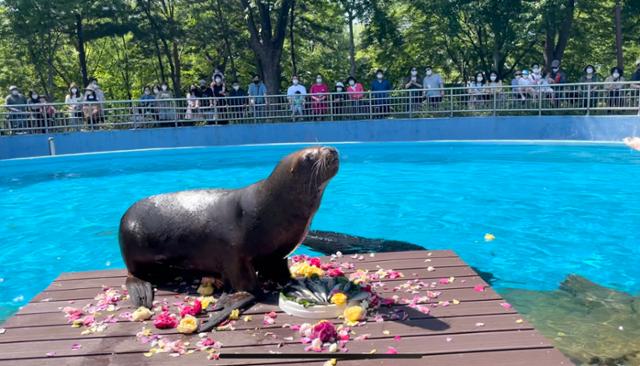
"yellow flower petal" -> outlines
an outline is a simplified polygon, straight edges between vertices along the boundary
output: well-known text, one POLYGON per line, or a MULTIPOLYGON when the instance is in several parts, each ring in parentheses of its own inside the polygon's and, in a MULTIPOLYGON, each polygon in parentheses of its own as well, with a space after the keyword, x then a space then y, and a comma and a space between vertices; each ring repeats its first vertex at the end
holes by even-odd
POLYGON ((385 335, 389 335, 390 333, 390 331, 388 330, 384 330, 383 333, 385 335))
POLYGON ((460 301, 456 299, 453 299, 452 302, 454 305, 460 304, 460 301))
POLYGON ((350 306, 345 309, 343 313, 346 322, 351 325, 355 324, 359 321, 364 318, 366 312, 364 308, 360 306, 350 306))
POLYGON ((238 319, 240 314, 239 309, 234 309, 229 316, 229 320, 236 320, 238 319))
POLYGON ((203 297, 199 297, 202 307, 202 309, 207 309, 208 307, 211 303, 215 303, 215 299, 211 296, 201 296, 203 297))
POLYGON ((152 317, 153 313, 151 310, 143 306, 141 306, 132 313, 132 320, 135 321, 144 321, 149 319, 152 317))
POLYGON ((347 296, 343 293, 339 292, 332 295, 332 296, 330 300, 332 304, 340 305, 344 305, 347 301, 347 296))
POLYGON ((185 315, 185 317, 181 319, 181 320, 177 328, 177 331, 181 333, 188 334, 192 333, 196 331, 198 326, 198 322, 196 318, 190 315, 185 315))
POLYGON ((495 236, 493 234, 489 233, 485 234, 484 237, 485 241, 489 242, 495 240, 495 236))
POLYGON ((243 317, 244 322, 250 322, 252 320, 252 316, 248 315, 247 315, 243 317))
POLYGON ((516 323, 521 324, 519 323, 523 323, 523 319, 518 319, 517 318, 516 323))

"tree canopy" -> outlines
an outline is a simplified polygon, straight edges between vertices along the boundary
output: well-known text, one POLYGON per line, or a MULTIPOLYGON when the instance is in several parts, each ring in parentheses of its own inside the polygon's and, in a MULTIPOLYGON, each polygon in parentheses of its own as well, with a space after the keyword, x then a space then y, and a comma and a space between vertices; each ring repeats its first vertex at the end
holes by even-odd
POLYGON ((585 64, 594 64, 602 75, 620 63, 629 74, 640 55, 640 2, 628 0, 251 0, 118 0, 80 1, 0 0, 0 87, 4 90, 13 83, 25 90, 35 89, 60 101, 72 81, 84 86, 92 76, 97 78, 110 99, 136 98, 145 85, 167 82, 178 97, 190 86, 203 79, 209 81, 215 67, 222 69, 229 80, 237 79, 246 86, 253 73, 261 74, 271 94, 283 90, 293 73, 299 74, 303 83, 309 83, 319 73, 329 82, 342 81, 351 74, 365 81, 371 78, 375 69, 382 68, 397 86, 412 66, 431 65, 445 77, 447 84, 458 84, 477 71, 496 70, 501 77, 510 77, 516 68, 528 68, 533 62, 548 66, 553 59, 560 59, 571 80, 577 80, 585 64))

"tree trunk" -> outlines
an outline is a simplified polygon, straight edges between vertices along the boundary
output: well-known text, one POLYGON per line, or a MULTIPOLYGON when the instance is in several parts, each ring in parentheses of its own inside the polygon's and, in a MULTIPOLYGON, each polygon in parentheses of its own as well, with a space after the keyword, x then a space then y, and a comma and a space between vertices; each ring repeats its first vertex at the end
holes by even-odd
POLYGON ((294 29, 295 15, 295 0, 292 0, 291 11, 289 22, 289 32, 290 52, 291 60, 292 74, 296 76, 298 72, 297 67, 295 49, 294 29))
POLYGON ((280 88, 281 66, 280 64, 289 15, 293 0, 282 0, 277 14, 275 27, 272 26, 270 6, 259 0, 253 1, 251 5, 248 0, 241 0, 242 7, 244 11, 250 36, 250 46, 259 59, 264 75, 264 80, 269 94, 279 94, 280 88), (260 21, 260 28, 257 26, 254 14, 254 6, 258 9, 257 19, 260 21))
POLYGON ((175 69, 172 73, 173 81, 174 97, 178 98, 182 96, 181 77, 181 61, 178 46, 178 42, 173 40, 172 45, 172 52, 174 68, 175 69))
POLYGON ((351 6, 349 6, 348 13, 349 38, 349 49, 350 71, 350 76, 355 77, 356 71, 355 49, 355 45, 353 25, 354 17, 353 10, 351 6))
POLYGON ((622 28, 621 15, 621 5, 620 0, 617 0, 615 6, 614 12, 615 30, 616 55, 617 59, 617 67, 622 68, 624 67, 623 50, 622 28))
POLYGON ((158 61, 159 68, 160 74, 160 80, 165 80, 166 76, 164 64, 162 59, 162 55, 158 41, 156 37, 154 35, 154 40, 155 50, 158 61))
MULTIPOLYGON (((229 27, 226 21, 227 18, 222 10, 221 0, 217 0, 217 7, 216 9, 218 17, 222 23, 221 31, 223 40, 225 47, 225 52, 228 59, 231 65, 231 70, 232 80, 237 80, 237 70, 234 58, 232 51, 231 44, 228 31, 229 27)), ((225 65, 226 67, 226 60, 225 65)))
POLYGON ((555 59, 561 61, 570 38, 575 9, 575 0, 566 0, 564 13, 560 24, 552 24, 549 20, 546 24, 546 29, 544 51, 545 66, 549 69, 551 62, 555 59), (557 43, 555 40, 557 34, 557 43))
POLYGON ((86 56, 84 36, 83 21, 82 16, 78 14, 76 16, 76 28, 77 46, 79 61, 80 69, 82 77, 82 81, 84 86, 88 86, 88 77, 86 56))

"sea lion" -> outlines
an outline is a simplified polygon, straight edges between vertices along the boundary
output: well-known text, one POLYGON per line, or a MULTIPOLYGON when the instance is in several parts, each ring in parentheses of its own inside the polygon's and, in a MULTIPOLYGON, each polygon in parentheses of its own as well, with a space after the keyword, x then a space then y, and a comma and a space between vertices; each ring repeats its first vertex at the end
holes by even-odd
MULTIPOLYGON (((268 280, 283 284, 291 279, 286 258, 305 238, 312 219, 318 208, 326 186, 338 171, 339 162, 337 149, 330 147, 310 147, 293 153, 283 158, 267 178, 242 189, 191 190, 157 195, 140 200, 130 207, 122 217, 119 230, 119 242, 122 256, 129 272, 126 283, 132 305, 151 308, 153 299, 152 285, 180 276, 212 277, 220 279, 231 292, 245 292, 257 297, 262 296, 261 281, 268 280)), ((237 296, 228 296, 232 308, 240 306, 237 296)))

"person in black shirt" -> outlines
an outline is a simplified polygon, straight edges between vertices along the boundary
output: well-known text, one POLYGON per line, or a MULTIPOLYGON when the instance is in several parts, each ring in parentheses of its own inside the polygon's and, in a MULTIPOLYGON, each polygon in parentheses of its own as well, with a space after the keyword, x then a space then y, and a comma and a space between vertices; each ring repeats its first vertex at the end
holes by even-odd
POLYGON ((240 120, 243 116, 243 112, 244 108, 247 104, 247 95, 245 91, 240 87, 239 83, 236 79, 232 84, 232 87, 228 94, 228 103, 230 110, 230 118, 236 120, 240 120))
MULTIPOLYGON (((639 58, 636 62, 636 69, 634 72, 631 76, 630 81, 635 82, 639 82, 640 80, 640 60, 639 58)), ((640 89, 640 84, 636 83, 637 84, 632 84, 631 87, 636 89, 640 89)))

